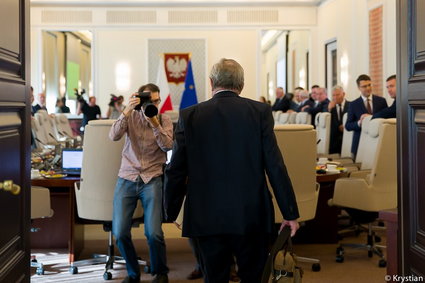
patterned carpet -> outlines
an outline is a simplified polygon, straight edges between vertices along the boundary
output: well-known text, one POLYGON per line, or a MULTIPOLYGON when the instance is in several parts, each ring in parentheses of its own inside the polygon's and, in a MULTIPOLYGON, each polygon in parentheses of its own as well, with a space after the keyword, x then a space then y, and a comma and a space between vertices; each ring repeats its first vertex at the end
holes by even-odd
MULTIPOLYGON (((344 263, 335 263, 335 254, 336 244, 318 245, 314 244, 304 245, 294 245, 294 251, 301 256, 317 258, 321 260, 321 272, 312 272, 310 264, 301 263, 304 270, 304 275, 303 282, 322 283, 335 283, 365 282, 369 283, 380 282, 385 282, 384 277, 387 269, 378 267, 378 258, 374 256, 373 258, 368 258, 366 251, 362 250, 346 249, 345 259, 344 263)), ((73 282, 86 283, 103 282, 104 265, 95 265, 79 267, 79 273, 75 275, 69 274, 69 266, 67 263, 68 256, 65 250, 45 251, 47 250, 33 250, 32 254, 36 256, 39 261, 43 263, 46 270, 44 275, 35 275, 35 268, 31 268, 31 282, 73 282)), ((182 238, 166 239, 167 245, 167 251, 168 263, 170 270, 169 276, 170 282, 192 282, 196 283, 203 282, 201 279, 190 281, 185 278, 192 271, 194 264, 194 258, 186 239, 182 238)), ((82 254, 87 258, 92 252, 104 252, 107 243, 102 240, 94 240, 86 242, 86 248, 82 254)), ((112 271, 113 279, 107 282, 121 282, 126 275, 125 264, 115 264, 112 271)), ((141 257, 145 260, 148 254, 145 240, 137 240, 135 244, 141 257)), ((364 237, 354 237, 345 239, 345 242, 364 242, 364 237)), ((153 279, 151 275, 142 273, 141 282, 149 282, 153 279)))

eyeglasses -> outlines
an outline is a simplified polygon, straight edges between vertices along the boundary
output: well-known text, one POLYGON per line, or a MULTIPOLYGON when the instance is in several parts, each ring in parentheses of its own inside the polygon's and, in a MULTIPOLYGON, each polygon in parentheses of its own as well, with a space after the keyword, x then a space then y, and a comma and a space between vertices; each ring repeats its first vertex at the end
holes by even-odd
POLYGON ((154 104, 159 104, 161 101, 161 99, 157 99, 156 100, 152 100, 150 101, 154 104))

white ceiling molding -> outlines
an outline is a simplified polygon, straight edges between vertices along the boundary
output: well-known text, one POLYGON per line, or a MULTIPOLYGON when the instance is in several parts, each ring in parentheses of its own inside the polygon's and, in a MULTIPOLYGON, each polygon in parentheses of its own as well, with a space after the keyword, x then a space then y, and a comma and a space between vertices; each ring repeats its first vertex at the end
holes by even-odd
POLYGON ((62 6, 83 7, 87 6, 106 7, 114 6, 115 7, 126 7, 130 6, 149 7, 203 7, 201 6, 210 7, 218 7, 241 6, 259 6, 263 7, 274 6, 281 6, 285 7, 290 6, 318 6, 327 0, 229 0, 231 1, 223 0, 217 0, 213 1, 209 0, 154 0, 156 1, 148 0, 30 0, 31 5, 32 7, 41 6, 48 6, 53 7, 62 6))

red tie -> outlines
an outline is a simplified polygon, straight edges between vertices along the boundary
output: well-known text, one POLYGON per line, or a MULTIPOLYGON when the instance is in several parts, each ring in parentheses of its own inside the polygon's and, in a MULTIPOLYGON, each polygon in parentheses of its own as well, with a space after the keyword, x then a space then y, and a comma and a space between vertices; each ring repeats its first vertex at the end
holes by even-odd
POLYGON ((367 99, 367 106, 366 104, 367 108, 368 114, 372 114, 372 111, 370 103, 370 99, 368 97, 367 99))

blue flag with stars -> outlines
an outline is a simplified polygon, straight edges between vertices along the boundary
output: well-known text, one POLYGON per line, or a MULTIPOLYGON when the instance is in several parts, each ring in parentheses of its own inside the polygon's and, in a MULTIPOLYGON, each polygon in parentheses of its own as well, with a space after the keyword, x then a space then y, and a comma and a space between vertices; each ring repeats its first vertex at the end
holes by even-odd
POLYGON ((186 74, 185 83, 185 88, 182 97, 180 105, 180 109, 184 109, 185 108, 198 103, 197 98, 195 85, 192 68, 191 60, 189 60, 186 74))

